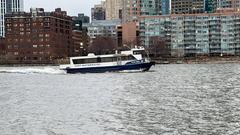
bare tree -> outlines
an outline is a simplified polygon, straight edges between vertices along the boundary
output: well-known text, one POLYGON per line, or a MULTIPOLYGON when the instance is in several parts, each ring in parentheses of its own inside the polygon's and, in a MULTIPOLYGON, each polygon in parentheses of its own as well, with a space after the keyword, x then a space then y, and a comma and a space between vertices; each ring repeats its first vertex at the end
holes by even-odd
POLYGON ((94 53, 98 55, 107 54, 114 53, 117 48, 117 44, 115 39, 112 37, 99 36, 95 38, 90 45, 88 49, 90 53, 94 53))
POLYGON ((2 38, 0 40, 0 62, 4 60, 5 56, 6 47, 5 44, 6 46, 5 40, 6 39, 2 38))
POLYGON ((170 55, 170 48, 168 47, 166 39, 162 38, 163 37, 153 36, 155 37, 151 37, 150 40, 150 44, 147 48, 150 54, 150 56, 157 58, 158 57, 166 57, 170 55))
POLYGON ((136 46, 141 46, 141 44, 140 37, 136 37, 134 40, 130 41, 123 41, 123 46, 119 49, 122 50, 129 50, 130 48, 134 48, 136 46))

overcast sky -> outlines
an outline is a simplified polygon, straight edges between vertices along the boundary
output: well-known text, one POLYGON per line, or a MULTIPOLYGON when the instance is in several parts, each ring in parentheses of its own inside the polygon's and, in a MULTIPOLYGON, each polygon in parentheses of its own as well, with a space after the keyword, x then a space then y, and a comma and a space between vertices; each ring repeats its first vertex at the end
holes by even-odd
POLYGON ((60 7, 64 10, 68 12, 69 15, 77 15, 79 13, 84 13, 89 16, 91 15, 91 7, 93 7, 93 5, 100 3, 101 0, 24 0, 24 7, 25 11, 30 11, 28 10, 32 7, 37 7, 44 8, 46 12, 47 11, 52 11, 56 8, 60 7))

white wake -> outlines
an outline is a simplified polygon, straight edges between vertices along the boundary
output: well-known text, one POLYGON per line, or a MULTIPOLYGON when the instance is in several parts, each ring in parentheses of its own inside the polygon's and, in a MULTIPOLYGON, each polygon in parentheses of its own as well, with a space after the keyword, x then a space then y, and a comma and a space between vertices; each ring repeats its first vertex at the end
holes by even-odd
POLYGON ((38 74, 65 74, 65 71, 58 69, 58 67, 1 67, 0 69, 0 73, 13 73, 28 74, 35 74, 33 73, 38 74))

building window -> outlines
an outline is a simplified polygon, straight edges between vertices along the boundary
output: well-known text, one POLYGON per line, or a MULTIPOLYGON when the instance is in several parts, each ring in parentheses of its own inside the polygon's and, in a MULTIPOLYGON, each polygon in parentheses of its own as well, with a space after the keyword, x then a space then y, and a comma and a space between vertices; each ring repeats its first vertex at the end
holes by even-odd
POLYGON ((39 37, 43 37, 43 34, 39 34, 39 37))
POLYGON ((14 55, 19 55, 19 53, 18 52, 14 52, 14 55))
POLYGON ((50 34, 45 34, 45 37, 50 37, 50 34))

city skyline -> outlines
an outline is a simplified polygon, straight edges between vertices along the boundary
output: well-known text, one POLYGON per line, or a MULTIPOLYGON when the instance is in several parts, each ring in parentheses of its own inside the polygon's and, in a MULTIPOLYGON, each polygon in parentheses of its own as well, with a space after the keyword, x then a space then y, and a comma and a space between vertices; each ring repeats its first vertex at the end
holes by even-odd
POLYGON ((47 11, 54 11, 55 8, 61 8, 66 11, 67 11, 69 15, 75 16, 79 13, 83 13, 87 15, 87 16, 91 16, 91 8, 96 4, 100 3, 102 1, 100 0, 90 0, 86 1, 82 0, 81 1, 77 0, 71 0, 71 2, 64 0, 51 1, 47 0, 40 0, 42 1, 36 0, 25 0, 24 3, 24 10, 28 12, 31 7, 36 7, 43 8, 47 11))

